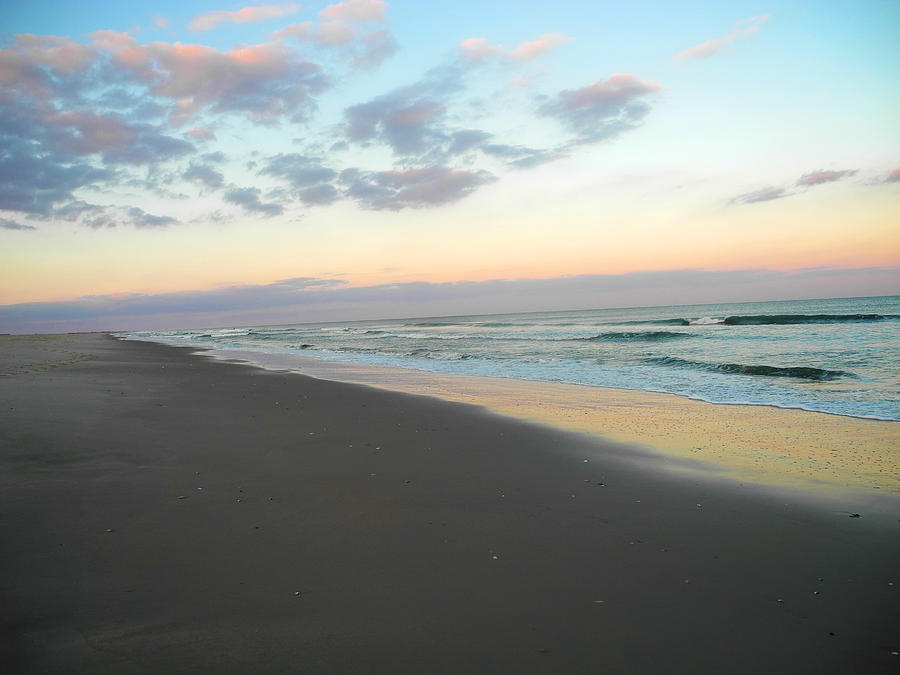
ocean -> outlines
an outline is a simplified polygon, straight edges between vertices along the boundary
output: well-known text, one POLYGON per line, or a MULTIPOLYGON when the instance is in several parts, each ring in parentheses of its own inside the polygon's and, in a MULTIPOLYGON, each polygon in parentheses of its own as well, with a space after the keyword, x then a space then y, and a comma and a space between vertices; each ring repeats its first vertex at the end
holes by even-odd
POLYGON ((530 380, 670 393, 714 403, 767 405, 886 420, 900 420, 900 296, 884 297, 588 310, 382 320, 121 333, 124 338, 201 347, 224 353, 240 350, 241 354, 280 355, 283 363, 290 355, 433 372, 530 380))

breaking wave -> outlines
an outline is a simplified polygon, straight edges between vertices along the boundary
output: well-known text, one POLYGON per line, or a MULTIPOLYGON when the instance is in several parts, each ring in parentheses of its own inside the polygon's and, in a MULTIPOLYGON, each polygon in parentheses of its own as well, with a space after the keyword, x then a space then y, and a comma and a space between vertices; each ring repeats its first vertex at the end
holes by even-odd
POLYGON ((810 367, 785 367, 728 363, 717 364, 687 360, 674 357, 645 358, 645 362, 659 365, 704 370, 713 372, 754 376, 785 377, 817 381, 829 381, 844 377, 857 377, 852 373, 839 370, 833 370, 810 367))
POLYGON ((610 332, 602 333, 592 337, 580 338, 572 338, 572 340, 583 341, 610 342, 631 341, 641 341, 656 342, 695 337, 693 334, 684 332, 666 331, 638 331, 634 332, 610 332))
POLYGON ((875 322, 900 319, 900 315, 860 314, 784 314, 780 315, 765 315, 729 316, 721 322, 727 325, 780 325, 803 324, 852 323, 875 322))

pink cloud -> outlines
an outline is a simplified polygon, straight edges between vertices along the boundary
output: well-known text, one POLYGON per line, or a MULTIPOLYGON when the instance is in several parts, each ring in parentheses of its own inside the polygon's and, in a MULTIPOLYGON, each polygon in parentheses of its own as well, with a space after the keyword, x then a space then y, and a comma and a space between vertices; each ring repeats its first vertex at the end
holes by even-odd
POLYGON ((48 99, 53 96, 61 80, 75 76, 89 69, 96 60, 96 51, 89 46, 75 43, 66 38, 55 36, 41 36, 29 34, 21 34, 15 36, 13 41, 7 49, 0 49, 0 86, 12 88, 39 99, 48 99), (51 73, 58 79, 56 83, 51 76, 51 73))
POLYGON ((808 187, 836 181, 856 174, 858 170, 818 170, 803 174, 797 181, 797 185, 808 187))
POLYGON ((195 139, 205 141, 216 140, 216 136, 214 132, 205 127, 196 126, 188 129, 186 133, 195 139))
POLYGON ((92 47, 72 42, 68 38, 27 34, 16 35, 8 47, 0 50, 0 86, 37 99, 46 100, 58 95, 61 89, 68 89, 90 69, 97 59, 96 51, 92 47))
POLYGON ((643 98, 660 90, 660 85, 650 82, 645 82, 630 74, 614 74, 607 79, 573 90, 563 90, 554 97, 546 100, 538 109, 539 114, 555 118, 579 135, 574 143, 592 143, 613 137, 636 127, 651 109, 643 98))
POLYGON ((357 54, 351 61, 351 65, 358 68, 366 68, 376 66, 394 54, 397 50, 397 45, 392 33, 387 30, 377 30, 362 36, 358 44, 357 54))
POLYGON ((754 34, 760 30, 762 23, 770 19, 770 15, 767 14, 740 20, 729 34, 723 37, 707 41, 685 50, 676 56, 679 60, 688 60, 703 59, 727 51, 728 45, 748 36, 754 34))
POLYGON ((891 183, 896 182, 900 182, 900 167, 892 171, 885 177, 884 182, 888 182, 891 183))
POLYGON ((630 74, 614 74, 606 80, 602 80, 573 91, 568 91, 562 101, 564 109, 572 111, 580 109, 610 106, 614 107, 619 106, 634 98, 642 95, 659 91, 659 84, 644 82, 630 74))
POLYGON ((463 57, 471 61, 482 61, 492 58, 500 58, 518 61, 530 61, 562 44, 571 42, 575 39, 559 33, 542 34, 538 39, 529 42, 525 42, 510 50, 506 49, 501 45, 491 45, 486 38, 476 37, 463 40, 458 46, 463 57))
POLYGON ((95 52, 89 46, 76 43, 66 38, 55 36, 41 36, 30 34, 23 34, 15 36, 16 45, 25 58, 35 64, 52 68, 62 73, 70 73, 88 68, 94 62, 95 52))
POLYGON ((356 30, 348 24, 338 21, 329 21, 317 26, 312 22, 306 22, 290 25, 271 34, 273 40, 283 40, 291 37, 302 42, 316 43, 334 46, 343 46, 353 41, 356 36, 356 30))
POLYGON ((194 18, 188 25, 189 30, 200 31, 207 31, 213 29, 223 22, 244 23, 255 22, 289 15, 297 11, 297 4, 286 4, 284 5, 268 5, 250 6, 234 11, 226 11, 222 10, 203 13, 194 18))
POLYGON ((329 47, 342 48, 342 58, 349 59, 350 65, 355 68, 365 68, 377 65, 396 52, 397 46, 392 33, 388 30, 377 30, 360 35, 354 26, 342 20, 328 20, 318 25, 313 22, 304 22, 287 26, 272 33, 270 37, 274 41, 281 41, 292 38, 302 42, 317 44, 329 47))
POLYGON ((75 132, 68 138, 67 149, 78 154, 89 154, 125 148, 135 140, 136 132, 121 118, 104 115, 93 112, 82 112, 62 111, 45 117, 44 122, 51 126, 67 128, 75 132))
POLYGON ((281 41, 290 38, 305 42, 313 41, 315 23, 308 21, 303 23, 292 24, 271 33, 270 38, 274 41, 281 41))
POLYGON ((496 45, 490 45, 486 38, 478 37, 474 37, 463 40, 458 46, 463 56, 469 60, 476 61, 481 61, 491 57, 501 55, 506 51, 502 46, 496 45))
POLYGON ((168 29, 170 26, 170 21, 165 17, 161 16, 157 16, 153 18, 155 26, 161 29, 168 29))
POLYGON ((333 45, 343 45, 353 41, 356 35, 356 31, 350 26, 344 23, 337 21, 329 21, 318 26, 315 31, 315 40, 321 43, 333 45))
POLYGON ((525 61, 529 61, 555 48, 560 45, 574 41, 575 39, 559 33, 553 33, 551 34, 543 34, 537 40, 523 43, 516 47, 512 52, 512 56, 518 60, 525 61))
POLYGON ((346 0, 329 6, 319 12, 318 17, 323 20, 353 21, 360 22, 383 22, 388 5, 384 0, 346 0))
POLYGON ((540 77, 538 74, 532 73, 518 76, 507 85, 506 89, 510 91, 518 90, 532 86, 540 77))
POLYGON ((209 107, 214 112, 244 111, 258 122, 270 121, 281 114, 294 113, 295 119, 311 102, 311 94, 324 88, 326 83, 319 64, 299 59, 293 52, 278 42, 247 46, 224 52, 203 45, 157 42, 139 46, 130 35, 104 31, 93 35, 95 44, 111 52, 114 62, 129 71, 155 95, 176 102, 169 121, 177 125, 186 123, 196 114, 209 107))
POLYGON ((116 52, 125 49, 137 46, 138 44, 135 38, 127 32, 122 32, 110 30, 98 30, 88 36, 92 39, 92 44, 96 47, 107 51, 116 52))

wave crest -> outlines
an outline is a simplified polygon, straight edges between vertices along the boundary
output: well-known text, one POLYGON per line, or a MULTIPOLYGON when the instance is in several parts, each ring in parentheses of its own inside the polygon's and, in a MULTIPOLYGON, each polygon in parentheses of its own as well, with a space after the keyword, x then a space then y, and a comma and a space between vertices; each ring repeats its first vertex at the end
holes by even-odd
POLYGON ((860 314, 815 314, 811 315, 799 314, 784 314, 780 315, 763 315, 731 316, 724 319, 723 323, 727 325, 778 325, 832 323, 850 323, 875 322, 900 319, 900 315, 860 314))
POLYGON ((580 338, 571 338, 572 340, 581 341, 611 342, 628 341, 647 341, 654 342, 696 337, 690 333, 670 331, 635 331, 633 332, 610 332, 602 333, 592 337, 580 338))
POLYGON ((829 381, 844 377, 857 377, 852 373, 839 370, 832 370, 813 367, 787 367, 725 363, 718 364, 686 360, 675 357, 657 357, 645 359, 645 362, 667 366, 696 369, 729 374, 736 374, 753 376, 784 377, 817 381, 829 381))

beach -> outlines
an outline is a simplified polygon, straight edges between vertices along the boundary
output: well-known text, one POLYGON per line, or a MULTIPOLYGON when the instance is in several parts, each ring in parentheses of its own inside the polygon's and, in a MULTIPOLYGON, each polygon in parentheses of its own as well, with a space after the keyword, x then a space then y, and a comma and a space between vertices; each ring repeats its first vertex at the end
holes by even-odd
POLYGON ((631 392, 621 411, 586 424, 560 422, 579 405, 558 413, 573 392, 555 389, 513 390, 506 409, 486 380, 468 379, 469 399, 420 388, 395 391, 210 359, 187 349, 96 334, 0 337, 0 452, 3 660, 15 672, 30 672, 617 673, 788 673, 896 672, 900 648, 900 505, 896 493, 896 424, 772 408, 702 404, 702 414, 656 395, 631 392), (840 454, 802 465, 833 464, 811 477, 798 470, 783 485, 753 473, 779 474, 771 447, 754 454, 755 436, 738 433, 739 465, 728 465, 729 441, 695 457, 690 449, 709 448, 719 426, 766 432, 782 455, 833 438, 840 454), (536 412, 533 402, 542 390, 556 413, 536 412), (880 477, 866 452, 846 453, 853 447, 878 450, 880 477))

